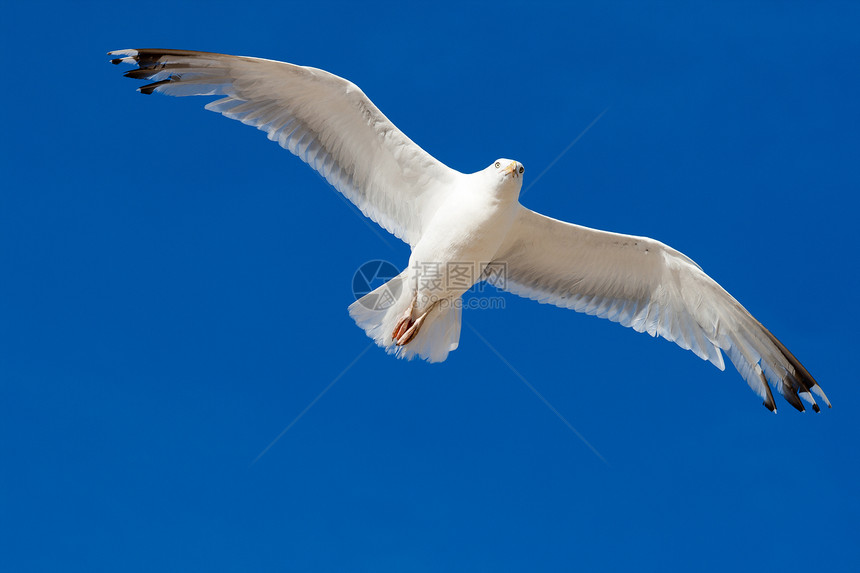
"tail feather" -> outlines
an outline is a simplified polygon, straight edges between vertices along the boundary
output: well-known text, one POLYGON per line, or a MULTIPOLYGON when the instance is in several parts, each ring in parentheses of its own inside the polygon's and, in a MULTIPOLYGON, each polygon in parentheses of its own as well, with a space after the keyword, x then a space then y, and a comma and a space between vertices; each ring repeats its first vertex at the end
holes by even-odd
POLYGON ((392 336, 398 320, 407 309, 413 296, 411 289, 406 288, 406 271, 361 298, 349 306, 349 314, 376 344, 397 357, 409 360, 417 356, 430 362, 440 362, 446 359, 449 352, 457 348, 460 334, 462 307, 459 298, 453 301, 446 300, 439 303, 431 310, 417 334, 409 343, 403 346, 397 346, 392 336))

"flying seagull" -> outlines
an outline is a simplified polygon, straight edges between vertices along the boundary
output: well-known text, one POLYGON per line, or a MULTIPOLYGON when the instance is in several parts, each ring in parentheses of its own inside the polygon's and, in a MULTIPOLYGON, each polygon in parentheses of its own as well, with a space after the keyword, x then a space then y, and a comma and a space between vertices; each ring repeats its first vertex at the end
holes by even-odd
POLYGON ((462 174, 437 161, 392 124, 354 83, 323 70, 264 59, 184 50, 128 49, 109 52, 113 63, 138 65, 124 75, 151 81, 137 91, 178 96, 222 96, 204 107, 258 128, 318 172, 372 220, 412 247, 407 270, 349 306, 350 315, 378 345, 399 357, 443 361, 458 345, 461 321, 461 295, 477 282, 486 281, 517 295, 596 316, 673 342, 724 370, 723 351, 770 411, 777 412, 771 386, 799 411, 804 411, 802 397, 816 412, 821 411, 812 394, 831 407, 825 393, 792 353, 738 302, 687 256, 654 239, 606 232, 556 220, 527 209, 518 202, 525 168, 517 161, 499 158, 479 172, 462 174))

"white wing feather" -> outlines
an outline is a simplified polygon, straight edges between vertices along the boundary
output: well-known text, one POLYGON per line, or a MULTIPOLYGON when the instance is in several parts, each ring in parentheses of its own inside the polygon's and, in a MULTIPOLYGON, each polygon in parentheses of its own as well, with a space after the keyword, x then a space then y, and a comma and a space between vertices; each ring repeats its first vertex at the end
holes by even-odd
POLYGON ((268 137, 306 162, 369 217, 391 233, 413 246, 421 236, 423 227, 443 200, 454 179, 460 174, 433 158, 394 126, 357 86, 342 78, 322 70, 269 60, 202 52, 171 50, 121 50, 108 53, 118 57, 112 62, 137 64, 139 68, 127 72, 125 76, 154 82, 140 88, 141 93, 157 92, 177 96, 202 95, 225 95, 205 107, 267 132, 268 137))
POLYGON ((739 303, 685 255, 653 239, 606 232, 558 221, 521 207, 513 227, 495 262, 504 264, 505 274, 490 282, 513 293, 538 301, 612 320, 637 331, 664 337, 724 370, 723 350, 753 390, 760 395, 769 409, 776 409, 768 381, 797 409, 804 410, 798 394, 819 411, 810 390, 831 406, 820 387, 791 353, 739 303))

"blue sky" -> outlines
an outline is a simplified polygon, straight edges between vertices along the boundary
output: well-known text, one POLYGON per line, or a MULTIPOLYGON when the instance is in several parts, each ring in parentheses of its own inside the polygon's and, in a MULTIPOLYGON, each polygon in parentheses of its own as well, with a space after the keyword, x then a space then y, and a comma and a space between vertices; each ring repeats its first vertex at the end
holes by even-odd
POLYGON ((852 570, 860 560, 860 477, 856 348, 858 265, 855 234, 860 184, 860 10, 850 3, 569 3, 524 5, 248 3, 14 3, 5 7, 0 40, 6 59, 0 236, 0 560, 7 571, 329 571, 852 570), (724 373, 673 345, 608 322, 505 295, 504 310, 467 310, 460 348, 441 365, 397 361, 374 347, 348 316, 353 273, 365 260, 382 259, 404 266, 409 250, 390 235, 373 233, 314 172, 256 131, 203 110, 203 98, 145 97, 107 61, 107 50, 134 47, 196 49, 265 57, 319 67, 351 79, 413 140, 456 170, 474 172, 501 156, 523 162, 528 186, 604 109, 606 114, 521 198, 526 207, 579 224, 658 238, 691 256, 785 343, 820 382, 835 406, 821 415, 799 414, 778 397, 779 415, 770 414, 730 365, 724 373), (529 389, 530 384, 606 459, 605 464, 529 389), (328 391, 254 464, 254 459, 327 387, 328 391))

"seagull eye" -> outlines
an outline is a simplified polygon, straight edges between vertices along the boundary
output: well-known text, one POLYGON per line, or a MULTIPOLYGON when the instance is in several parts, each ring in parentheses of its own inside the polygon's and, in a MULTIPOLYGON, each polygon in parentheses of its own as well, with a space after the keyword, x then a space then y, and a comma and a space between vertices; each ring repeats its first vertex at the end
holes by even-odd
POLYGON ((495 165, 496 168, 500 167, 500 162, 496 162, 495 165))
POLYGON ((519 173, 522 174, 524 171, 524 167, 521 166, 519 169, 519 173))

